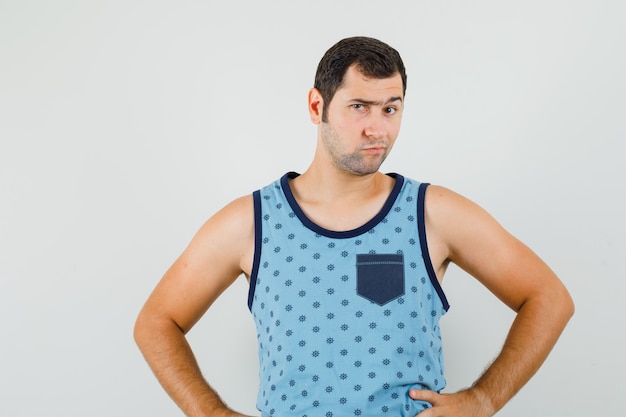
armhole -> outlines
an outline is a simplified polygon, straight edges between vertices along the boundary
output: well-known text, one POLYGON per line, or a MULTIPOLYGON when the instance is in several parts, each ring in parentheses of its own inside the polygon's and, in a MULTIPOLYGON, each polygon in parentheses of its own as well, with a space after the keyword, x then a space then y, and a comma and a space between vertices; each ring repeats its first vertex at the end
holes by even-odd
POLYGON ((258 190, 253 192, 254 214, 254 252, 252 269, 250 279, 248 295, 248 307, 251 311, 256 287, 261 251, 262 228, 261 215, 261 202, 260 191, 258 190))
POLYGON ((418 227, 419 236, 422 255, 429 278, 443 305, 444 310, 447 312, 450 306, 443 290, 438 280, 433 267, 428 248, 425 223, 425 194, 426 190, 429 185, 428 183, 421 183, 419 187, 417 203, 418 227))

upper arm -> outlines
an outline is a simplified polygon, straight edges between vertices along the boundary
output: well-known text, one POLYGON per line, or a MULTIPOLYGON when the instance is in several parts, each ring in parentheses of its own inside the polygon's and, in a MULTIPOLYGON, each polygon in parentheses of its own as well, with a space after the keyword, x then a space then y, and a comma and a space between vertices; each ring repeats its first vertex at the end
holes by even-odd
POLYGON ((467 199, 447 189, 437 186, 429 186, 426 195, 426 223, 429 241, 433 239, 433 246, 438 252, 434 261, 440 263, 453 262, 474 277, 511 308, 517 311, 530 298, 541 293, 545 290, 562 286, 559 280, 546 264, 529 248, 504 229, 495 219, 479 206, 467 199))
POLYGON ((252 196, 247 196, 235 200, 218 212, 203 224, 181 255, 167 271, 150 296, 143 309, 141 314, 151 315, 153 318, 171 320, 186 334, 222 292, 242 273, 249 273, 253 249, 254 231, 254 220, 252 196))

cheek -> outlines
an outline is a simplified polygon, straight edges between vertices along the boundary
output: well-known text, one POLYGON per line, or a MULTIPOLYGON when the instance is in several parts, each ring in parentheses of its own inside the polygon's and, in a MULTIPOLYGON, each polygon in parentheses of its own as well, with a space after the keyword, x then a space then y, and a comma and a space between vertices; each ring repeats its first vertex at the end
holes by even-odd
POLYGON ((400 124, 398 120, 397 122, 393 121, 395 122, 389 124, 387 128, 387 130, 388 136, 390 140, 394 141, 398 135, 400 130, 400 124))
POLYGON ((335 125, 335 131, 337 132, 338 136, 343 138, 344 140, 349 141, 353 139, 358 139, 363 134, 364 128, 362 124, 355 121, 341 121, 335 125))

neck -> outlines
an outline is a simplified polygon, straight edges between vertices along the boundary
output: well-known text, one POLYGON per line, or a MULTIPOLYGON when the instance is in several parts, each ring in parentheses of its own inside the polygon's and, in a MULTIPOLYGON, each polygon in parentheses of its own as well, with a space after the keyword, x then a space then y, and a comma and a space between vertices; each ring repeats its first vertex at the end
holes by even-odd
POLYGON ((393 187, 394 179, 378 171, 372 174, 360 175, 340 170, 335 167, 321 166, 314 163, 291 184, 295 195, 305 200, 314 200, 321 203, 323 202, 334 203, 347 200, 367 200, 381 193, 387 195, 393 187))
POLYGON ((379 172, 367 175, 356 175, 347 173, 339 174, 318 169, 312 166, 301 175, 289 182, 289 186, 298 204, 306 216, 314 223, 328 230, 341 231, 352 230, 363 225, 377 214, 385 204, 395 184, 395 179, 379 172))

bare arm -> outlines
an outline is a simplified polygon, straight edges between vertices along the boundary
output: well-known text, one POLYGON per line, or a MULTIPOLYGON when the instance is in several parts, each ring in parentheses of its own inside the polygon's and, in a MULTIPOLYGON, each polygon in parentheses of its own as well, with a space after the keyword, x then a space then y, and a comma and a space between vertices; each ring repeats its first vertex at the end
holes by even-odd
POLYGON ((205 223, 182 254, 166 273, 148 299, 137 318, 134 334, 136 342, 162 386, 186 415, 192 417, 209 416, 224 417, 243 416, 228 409, 218 395, 204 379, 185 335, 218 297, 242 272, 249 273, 254 237, 252 199, 245 197, 231 203, 205 223))
POLYGON ((411 398, 426 400, 434 406, 419 416, 492 416, 510 400, 537 371, 548 355, 574 311, 572 299, 563 284, 544 262, 526 246, 507 232, 489 215, 477 205, 450 191, 440 187, 429 187, 427 194, 427 218, 428 238, 433 240, 435 268, 446 265, 450 260, 476 278, 500 299, 517 313, 501 352, 495 360, 470 388, 455 394, 438 395, 432 392, 420 391, 411 392, 411 398))

